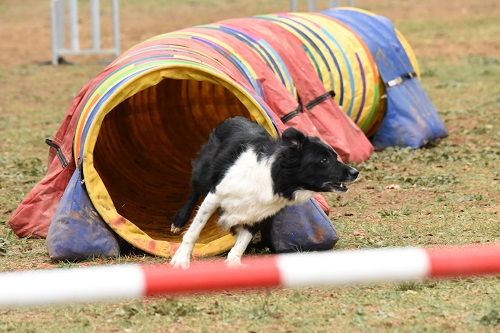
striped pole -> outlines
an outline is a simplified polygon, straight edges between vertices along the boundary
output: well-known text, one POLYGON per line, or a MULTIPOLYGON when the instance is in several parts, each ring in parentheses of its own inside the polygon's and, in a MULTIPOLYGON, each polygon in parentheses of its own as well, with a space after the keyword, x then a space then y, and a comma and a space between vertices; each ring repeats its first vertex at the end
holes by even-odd
POLYGON ((210 260, 194 262, 189 269, 185 270, 172 268, 168 265, 153 265, 133 264, 3 273, 0 274, 0 307, 6 307, 84 302, 139 298, 149 296, 211 292, 222 290, 283 287, 288 288, 363 284, 377 282, 396 282, 434 278, 445 278, 494 274, 500 274, 500 243, 492 245, 483 246, 448 247, 431 249, 417 248, 394 248, 290 254, 246 258, 241 266, 229 267, 221 260, 210 260))

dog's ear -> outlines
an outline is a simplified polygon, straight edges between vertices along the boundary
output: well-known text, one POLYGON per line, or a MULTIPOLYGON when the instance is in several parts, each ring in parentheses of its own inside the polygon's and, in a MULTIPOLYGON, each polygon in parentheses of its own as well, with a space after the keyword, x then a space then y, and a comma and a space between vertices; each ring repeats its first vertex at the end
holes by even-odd
POLYGON ((282 140, 287 144, 295 146, 299 148, 302 146, 306 137, 303 133, 296 129, 292 127, 288 127, 282 134, 282 140))

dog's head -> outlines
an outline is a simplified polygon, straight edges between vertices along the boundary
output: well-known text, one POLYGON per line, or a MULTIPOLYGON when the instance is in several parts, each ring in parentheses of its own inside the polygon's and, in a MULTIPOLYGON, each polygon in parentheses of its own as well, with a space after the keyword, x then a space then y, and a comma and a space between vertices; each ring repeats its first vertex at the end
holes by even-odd
POLYGON ((348 190, 346 184, 355 181, 358 175, 358 170, 339 161, 336 151, 316 137, 305 136, 303 133, 293 128, 287 128, 282 135, 282 141, 285 146, 285 153, 290 163, 286 163, 285 168, 288 168, 287 173, 292 173, 296 184, 303 189, 318 192, 344 192, 348 190))

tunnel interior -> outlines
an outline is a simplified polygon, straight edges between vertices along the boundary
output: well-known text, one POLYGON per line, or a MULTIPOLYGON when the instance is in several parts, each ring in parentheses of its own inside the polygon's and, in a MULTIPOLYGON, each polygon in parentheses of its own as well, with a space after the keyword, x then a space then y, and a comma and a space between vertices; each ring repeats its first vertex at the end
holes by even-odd
MULTIPOLYGON (((100 128, 94 151, 94 166, 106 188, 118 213, 138 227, 154 240, 179 241, 181 236, 170 234, 171 219, 187 198, 190 190, 191 161, 216 125, 227 118, 238 115, 251 118, 247 109, 235 95, 223 86, 207 81, 202 81, 165 78, 157 84, 142 90, 121 102, 106 115, 100 128)), ((219 229, 214 222, 215 216, 206 226, 198 240, 202 243, 206 243, 228 233, 219 229)))

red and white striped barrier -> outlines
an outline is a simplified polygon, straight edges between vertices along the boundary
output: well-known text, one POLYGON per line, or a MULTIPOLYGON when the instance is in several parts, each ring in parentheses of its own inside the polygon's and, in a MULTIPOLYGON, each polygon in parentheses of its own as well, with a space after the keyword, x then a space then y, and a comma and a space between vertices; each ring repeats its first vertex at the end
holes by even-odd
POLYGON ((247 258, 242 266, 227 267, 223 260, 212 261, 208 260, 195 262, 186 270, 172 268, 168 265, 150 265, 134 264, 2 273, 0 275, 0 307, 5 307, 139 298, 147 296, 195 293, 222 290, 258 288, 332 286, 379 282, 396 282, 434 278, 445 278, 492 274, 500 274, 500 243, 495 245, 437 248, 433 249, 413 248, 392 248, 293 254, 247 258))

